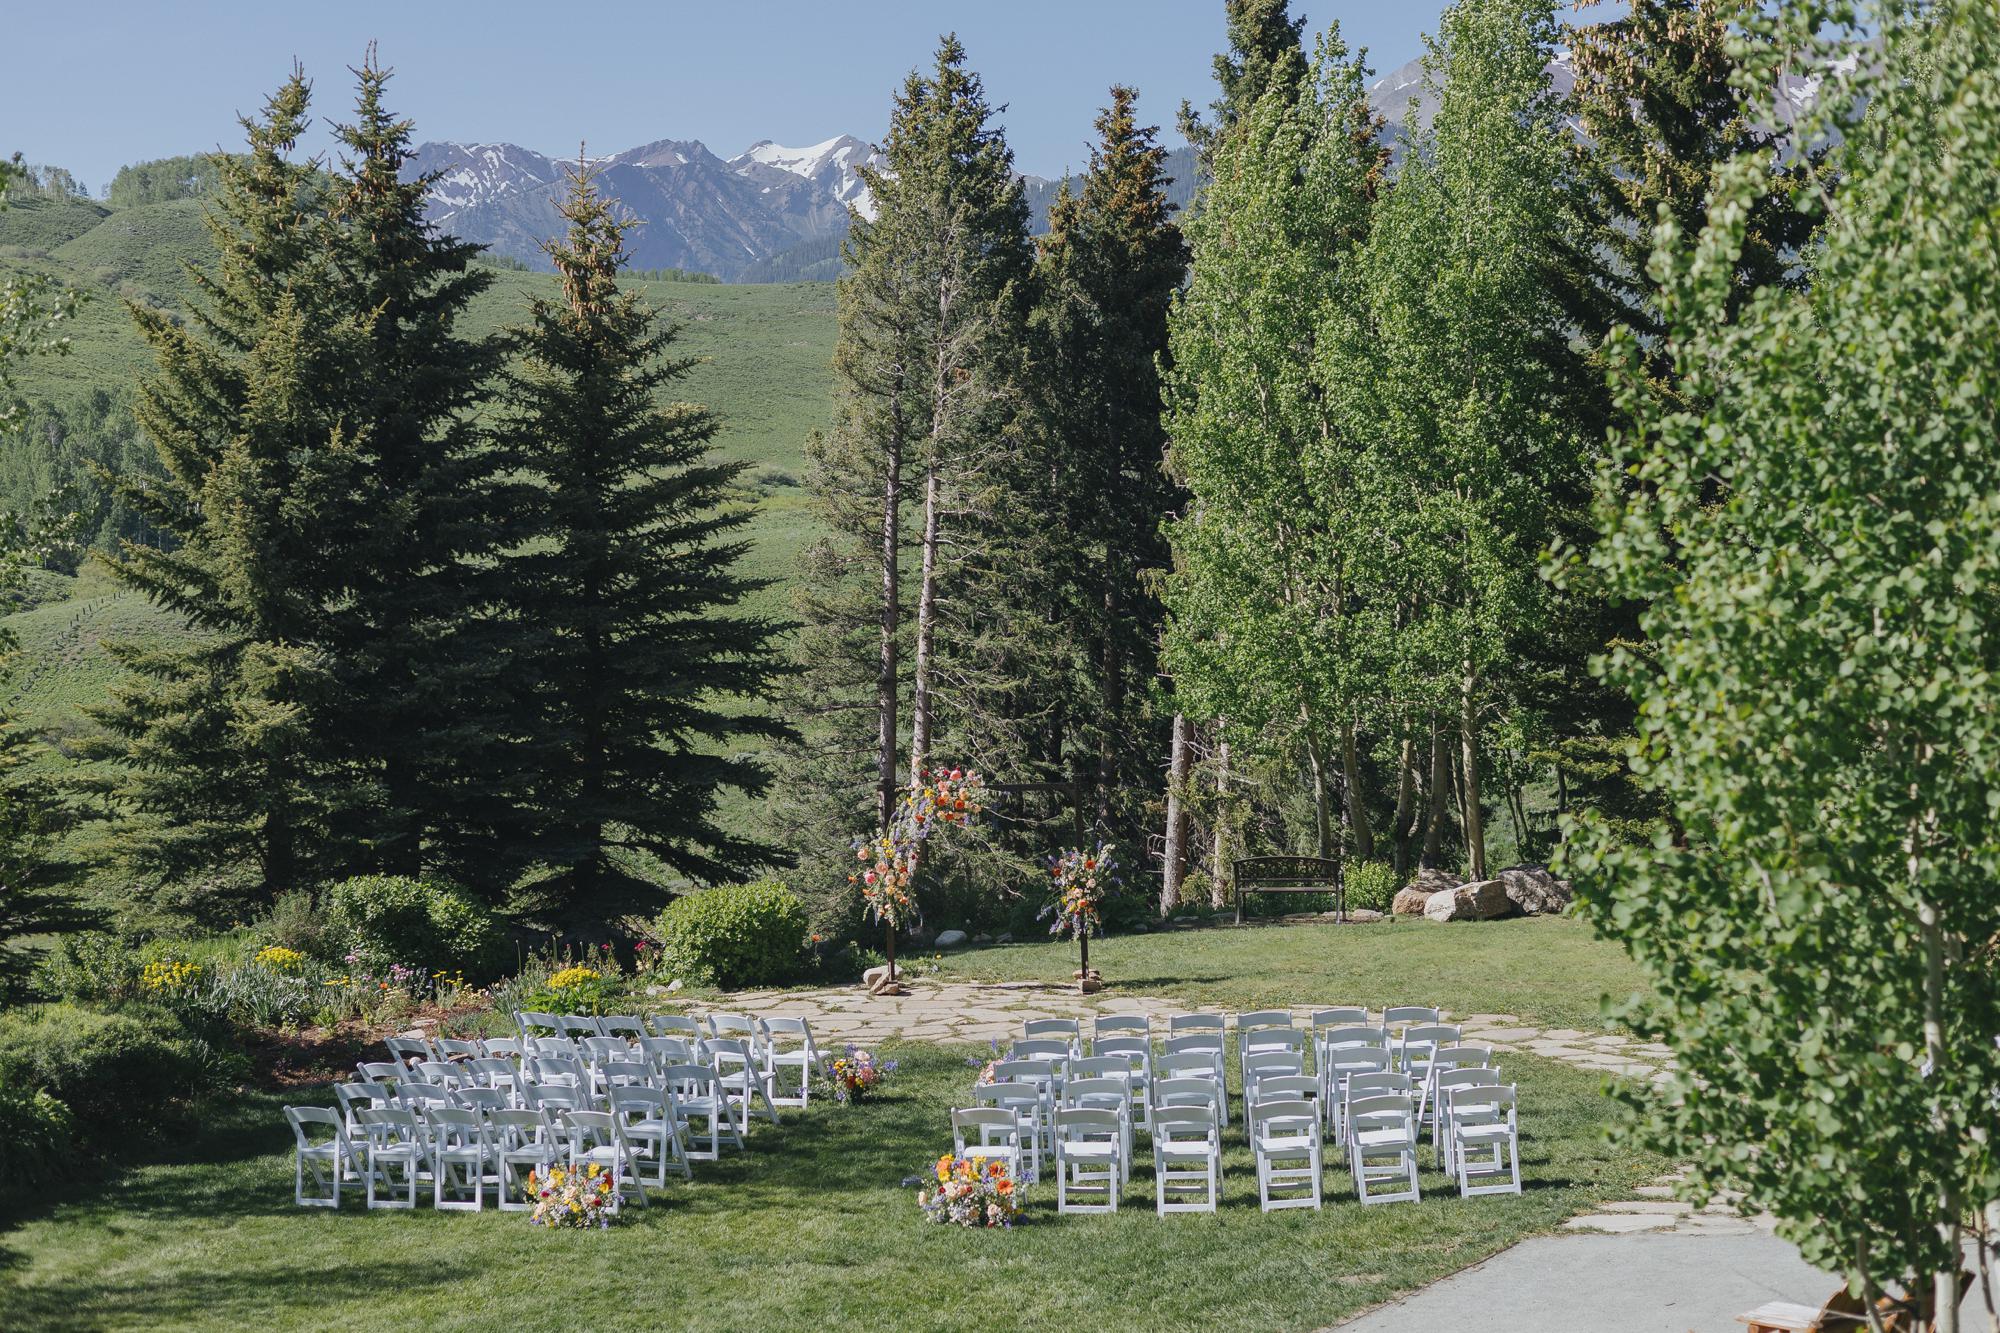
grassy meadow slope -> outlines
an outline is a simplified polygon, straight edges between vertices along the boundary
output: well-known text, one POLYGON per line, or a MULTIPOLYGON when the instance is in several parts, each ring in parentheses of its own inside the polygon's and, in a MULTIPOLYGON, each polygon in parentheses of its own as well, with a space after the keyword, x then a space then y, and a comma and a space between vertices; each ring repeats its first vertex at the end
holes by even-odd
MULTIPOLYGON (((756 505, 745 572, 778 582, 757 597, 754 609, 782 617, 790 612, 787 580, 810 533, 801 487, 803 440, 827 418, 835 321, 834 288, 825 282, 746 286, 647 281, 632 284, 682 330, 679 350, 700 359, 676 395, 706 404, 722 418, 717 452, 749 464, 743 478, 745 500, 756 505)), ((191 289, 184 265, 204 262, 212 254, 198 201, 185 201, 108 212, 89 203, 0 210, 0 274, 38 271, 91 293, 71 330, 72 354, 29 362, 21 386, 26 398, 63 405, 101 389, 125 388, 150 365, 147 351, 133 329, 126 302, 182 307, 191 289)), ((40 575, 25 608, 7 617, 23 648, 0 676, 0 689, 29 723, 59 742, 85 725, 78 708, 101 698, 117 671, 101 647, 109 639, 180 632, 175 622, 111 583, 102 570, 87 563, 79 576, 40 575)), ((492 333, 521 320, 532 298, 555 291, 551 275, 502 270, 469 315, 469 332, 492 333)), ((0 440, 0 450, 35 449, 32 440, 0 440)))

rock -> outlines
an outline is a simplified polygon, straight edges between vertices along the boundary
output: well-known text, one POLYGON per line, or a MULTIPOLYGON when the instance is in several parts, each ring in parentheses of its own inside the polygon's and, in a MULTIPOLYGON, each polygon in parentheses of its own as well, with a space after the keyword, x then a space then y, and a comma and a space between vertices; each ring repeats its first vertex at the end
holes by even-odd
POLYGON ((1556 878, 1544 865, 1524 864, 1499 870, 1494 877, 1503 885, 1508 899, 1525 915, 1556 914, 1566 910, 1574 899, 1569 882, 1556 878))
POLYGON ((967 943, 969 938, 966 932, 956 929, 948 929, 938 934, 934 942, 935 947, 942 949, 959 947, 967 943))
POLYGON ((870 968, 864 971, 862 981, 863 985, 871 989, 887 979, 889 970, 886 964, 870 968))
POLYGON ((655 997, 666 993, 666 988, 655 984, 646 986, 644 994, 655 997))
POLYGON ((1348 920, 1353 923, 1373 923, 1383 921, 1384 913, 1371 909, 1353 909, 1348 912, 1348 920))
POLYGON ((994 943, 992 935, 981 933, 973 936, 971 942, 975 945, 988 945, 994 943))
POLYGON ((670 982, 666 988, 667 992, 672 993, 680 991, 683 987, 683 982, 677 978, 670 982))
POLYGON ((1484 880, 1438 891, 1427 900, 1424 913, 1429 919, 1440 922, 1494 919, 1511 913, 1516 909, 1499 880, 1484 880))
POLYGON ((1464 881, 1452 872, 1434 867, 1428 867, 1419 871, 1412 881, 1398 892, 1390 908, 1394 915, 1425 915, 1429 899, 1438 892, 1459 887, 1464 881))
POLYGON ((1009 933, 1003 933, 996 937, 994 943, 1002 945, 1014 943, 1014 937, 1009 933))
POLYGON ((1392 901, 1391 912, 1395 915, 1423 915, 1431 895, 1439 890, 1428 890, 1413 884, 1400 890, 1392 901))

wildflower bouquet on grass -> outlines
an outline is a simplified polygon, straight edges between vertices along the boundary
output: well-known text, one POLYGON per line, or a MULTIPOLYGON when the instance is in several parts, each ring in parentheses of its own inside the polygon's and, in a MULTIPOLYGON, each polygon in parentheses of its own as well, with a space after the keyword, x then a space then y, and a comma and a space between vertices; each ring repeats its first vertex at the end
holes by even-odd
POLYGON ((878 1062, 870 1052, 849 1044, 841 1055, 825 1061, 824 1074, 834 1100, 842 1104, 858 1103, 883 1085, 899 1066, 896 1060, 878 1062))
POLYGON ((920 1190, 916 1201, 929 1222, 975 1228, 1011 1228, 1021 1213, 1020 1191, 1003 1161, 980 1162, 947 1153, 938 1159, 935 1169, 935 1187, 920 1190))
POLYGON ((594 1163, 580 1170, 553 1165, 545 1174, 531 1171, 526 1184, 527 1195, 534 1203, 530 1218, 531 1224, 545 1227, 575 1229, 608 1228, 613 1216, 611 1209, 617 1197, 611 1175, 594 1163))

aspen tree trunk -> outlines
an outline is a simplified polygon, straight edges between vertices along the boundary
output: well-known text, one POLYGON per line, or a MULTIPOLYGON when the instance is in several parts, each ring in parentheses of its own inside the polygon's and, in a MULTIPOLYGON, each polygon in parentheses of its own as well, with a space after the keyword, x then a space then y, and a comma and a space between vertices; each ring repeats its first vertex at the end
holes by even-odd
POLYGON ((1397 802, 1391 828, 1393 872, 1399 884, 1408 871, 1410 843, 1415 833, 1411 823, 1416 792, 1415 753, 1415 740, 1406 734, 1400 742, 1398 759, 1399 775, 1397 802))
POLYGON ((935 627, 941 484, 937 463, 934 456, 926 465, 925 507, 917 614, 910 772, 913 781, 929 759, 932 717, 931 674, 935 627))
POLYGON ((1160 910, 1163 918, 1180 905, 1186 860, 1187 816, 1183 796, 1189 769, 1189 726, 1184 714, 1176 712, 1173 717, 1167 794, 1164 857, 1160 910))
POLYGON ((1464 828, 1471 880, 1486 879, 1486 863, 1483 814, 1481 808, 1475 692, 1477 680, 1471 660, 1466 658, 1462 677, 1460 721, 1461 761, 1463 773, 1464 828))
MULTIPOLYGON (((1230 748, 1226 738, 1218 741, 1218 763, 1216 784, 1217 810, 1211 853, 1210 898, 1212 907, 1221 909, 1225 904, 1225 887, 1229 874, 1229 823, 1226 811, 1226 803, 1230 773, 1230 748)), ((1218 720, 1218 735, 1226 723, 1218 720)))
POLYGON ((1343 720, 1341 736, 1341 758, 1345 782, 1346 807, 1350 826, 1354 830, 1356 859, 1364 861, 1372 860, 1375 852, 1374 838, 1367 812, 1359 767, 1353 718, 1349 717, 1343 720))
POLYGON ((1446 753, 1441 729, 1433 717, 1430 770, 1430 796, 1420 866, 1427 868, 1436 865, 1441 845, 1449 779, 1446 753))
POLYGON ((1331 813, 1324 761, 1317 741, 1308 733, 1304 742, 1312 777, 1316 831, 1317 855, 1323 859, 1331 856, 1331 850, 1334 844, 1331 813))

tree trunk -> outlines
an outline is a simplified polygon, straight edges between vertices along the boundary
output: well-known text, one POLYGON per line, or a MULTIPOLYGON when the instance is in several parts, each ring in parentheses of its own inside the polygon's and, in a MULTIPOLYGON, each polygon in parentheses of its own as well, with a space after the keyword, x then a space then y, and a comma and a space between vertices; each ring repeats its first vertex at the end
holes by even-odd
POLYGON ((917 614, 910 771, 913 781, 928 762, 931 737, 931 674, 934 638, 941 493, 941 482, 937 461, 934 455, 926 464, 924 519, 917 614))
POLYGON ((899 556, 903 450, 900 406, 892 409, 881 535, 881 550, 883 582, 877 686, 878 732, 878 830, 888 829, 897 784, 899 679, 900 581, 899 556))
POLYGON ((1166 823, 1160 910, 1163 918, 1180 905, 1186 858, 1187 817, 1184 798, 1189 768, 1189 727, 1185 715, 1177 711, 1173 717, 1166 803, 1166 823))
POLYGON ((1442 731, 1434 717, 1432 721, 1430 788, 1428 812, 1420 860, 1421 868, 1435 867, 1440 852, 1446 809, 1446 796, 1448 784, 1448 766, 1442 731))
MULTIPOLYGON (((1218 741, 1218 762, 1216 783, 1217 807, 1211 853, 1210 894, 1212 908, 1222 908, 1226 902, 1225 886, 1229 880, 1230 832, 1227 811, 1227 800, 1230 771, 1230 748, 1226 738, 1218 741)), ((1218 721, 1218 735, 1225 723, 1218 721)))
POLYGON ((1460 734, 1463 775, 1464 825, 1470 878, 1476 881, 1486 879, 1486 855, 1478 760, 1478 744, 1475 693, 1477 678, 1469 657, 1465 662, 1461 685, 1460 734))
POLYGON ((1375 854, 1374 839, 1366 805, 1359 767, 1353 719, 1349 717, 1343 719, 1341 735, 1341 759, 1345 784, 1346 808, 1349 822, 1354 834, 1356 860, 1371 861, 1375 854))
POLYGON ((1107 579, 1103 597, 1106 620, 1100 665, 1102 714, 1098 721, 1100 741, 1097 762, 1097 790, 1095 804, 1098 821, 1108 826, 1112 812, 1112 795, 1118 783, 1118 739, 1122 733, 1125 704, 1122 652, 1118 630, 1120 611, 1118 592, 1119 568, 1115 560, 1107 566, 1107 579))
POLYGON ((1392 841, 1393 874, 1399 885, 1408 873, 1410 844, 1414 832, 1411 823, 1416 792, 1415 741, 1406 734, 1400 742, 1398 762, 1399 772, 1397 801, 1391 829, 1392 841))
MULTIPOLYGON (((1944 947, 1939 907, 1921 896, 1916 904, 1924 955, 1923 1026, 1926 1076, 1942 1082, 1942 1068, 1948 1057, 1943 1031, 1944 947)), ((1962 1208, 1948 1180, 1938 1186, 1936 1229, 1952 1259, 1933 1275, 1934 1333, 1958 1333, 1958 1280, 1962 1208)), ((1949 1141, 1955 1134, 1941 1098, 1934 1096, 1931 1111, 1931 1130, 1942 1141, 1949 1141)), ((1917 870, 1916 835, 1912 832, 1909 859, 1913 879, 1917 870)))
POLYGON ((1312 778, 1318 856, 1323 859, 1331 857, 1334 843, 1330 805, 1324 762, 1317 741, 1308 733, 1304 742, 1312 778))

